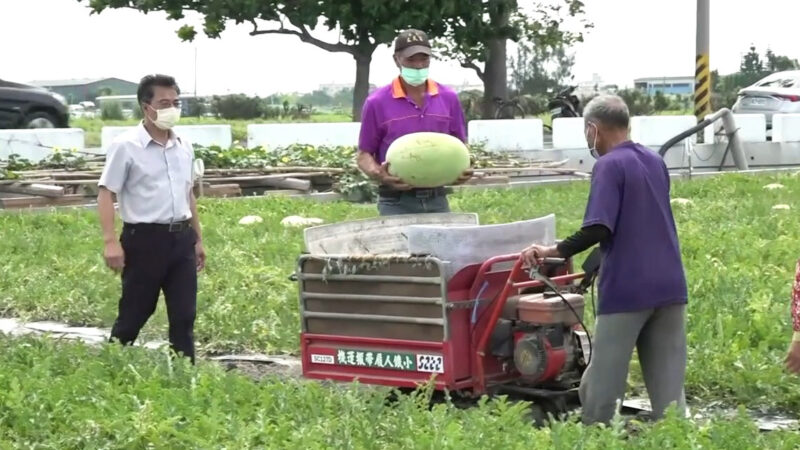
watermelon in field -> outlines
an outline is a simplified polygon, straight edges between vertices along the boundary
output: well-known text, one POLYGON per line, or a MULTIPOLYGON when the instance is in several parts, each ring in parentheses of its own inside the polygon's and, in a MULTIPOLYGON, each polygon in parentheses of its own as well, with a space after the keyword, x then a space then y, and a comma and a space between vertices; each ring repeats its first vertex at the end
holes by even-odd
POLYGON ((398 177, 411 186, 423 188, 444 186, 455 182, 462 173, 470 167, 470 156, 467 147, 460 139, 447 134, 432 132, 418 132, 402 136, 394 141, 387 150, 386 160, 389 164, 389 174, 398 177))

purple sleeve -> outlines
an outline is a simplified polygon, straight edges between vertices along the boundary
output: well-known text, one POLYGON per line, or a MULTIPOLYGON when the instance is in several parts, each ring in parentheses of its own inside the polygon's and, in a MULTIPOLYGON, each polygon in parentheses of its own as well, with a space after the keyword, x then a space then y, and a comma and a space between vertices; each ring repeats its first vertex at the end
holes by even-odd
POLYGON ((591 183, 589 198, 582 227, 586 227, 597 224, 605 225, 613 234, 618 217, 622 195, 622 188, 623 180, 618 167, 614 161, 603 161, 601 157, 594 166, 591 183))
POLYGON ((376 116, 373 102, 368 99, 363 105, 359 139, 359 150, 374 155, 378 153, 380 143, 379 126, 376 116))
POLYGON ((462 106, 457 94, 453 95, 451 110, 452 109, 450 130, 450 134, 458 138, 466 143, 467 141, 467 135, 465 119, 462 106))

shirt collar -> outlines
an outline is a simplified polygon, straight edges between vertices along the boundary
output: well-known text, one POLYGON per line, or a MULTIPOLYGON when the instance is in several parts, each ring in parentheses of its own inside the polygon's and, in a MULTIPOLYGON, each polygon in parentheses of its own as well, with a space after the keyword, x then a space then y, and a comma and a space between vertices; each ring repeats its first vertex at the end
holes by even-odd
MULTIPOLYGON (((399 76, 393 80, 392 87, 392 94, 394 99, 403 98, 407 98, 406 94, 403 87, 400 77, 399 76)), ((438 84, 434 81, 430 79, 426 80, 427 89, 427 94, 431 96, 438 95, 439 91, 438 84)))
MULTIPOLYGON (((138 138, 143 148, 146 148, 147 146, 153 139, 152 137, 144 126, 144 121, 142 120, 137 127, 138 133, 138 138)), ((181 143, 180 137, 176 134, 174 130, 170 130, 170 134, 169 139, 165 148, 169 148, 176 143, 181 143)))

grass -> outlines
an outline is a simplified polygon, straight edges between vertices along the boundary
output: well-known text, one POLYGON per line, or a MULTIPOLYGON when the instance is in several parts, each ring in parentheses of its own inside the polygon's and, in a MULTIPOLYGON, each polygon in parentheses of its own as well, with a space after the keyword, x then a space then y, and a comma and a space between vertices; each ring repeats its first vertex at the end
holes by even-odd
MULTIPOLYGON (((273 119, 234 120, 206 117, 182 117, 179 125, 202 125, 231 124, 232 139, 243 143, 247 142, 247 128, 248 124, 267 123, 282 123, 299 122, 299 120, 283 119, 273 119)), ((85 132, 85 147, 90 148, 96 148, 101 146, 101 131, 104 126, 132 126, 138 123, 140 119, 114 120, 103 120, 99 118, 90 119, 86 118, 72 118, 69 125, 74 128, 82 128, 85 132)), ((329 113, 331 114, 316 114, 302 122, 351 122, 350 115, 329 113)))
POLYGON ((585 427, 571 421, 540 429, 530 426, 524 403, 511 403, 501 398, 482 402, 470 409, 460 409, 443 402, 429 408, 428 390, 401 397, 390 405, 385 404, 387 389, 361 389, 356 385, 338 387, 299 380, 264 379, 259 383, 203 361, 196 368, 156 352, 113 346, 90 348, 84 345, 41 339, 0 337, 0 448, 74 449, 97 448, 205 449, 210 448, 317 449, 531 449, 560 448, 601 449, 662 449, 666 448, 747 449, 755 448, 790 449, 800 446, 800 435, 789 432, 760 433, 748 418, 716 419, 698 426, 671 416, 654 425, 641 425, 633 433, 617 422, 611 427, 585 427))
MULTIPOLYGON (((690 198, 694 204, 674 207, 690 291, 689 318, 689 361, 687 387, 689 395, 703 399, 793 410, 800 408, 800 380, 785 373, 782 363, 791 333, 789 299, 795 261, 800 253, 800 208, 800 178, 789 176, 763 177, 728 175, 718 178, 675 183, 672 196, 690 198), (763 185, 779 181, 786 188, 769 191, 763 185), (773 204, 790 204, 791 210, 771 210, 773 204)), ((201 199, 200 208, 209 260, 206 273, 201 275, 196 333, 200 352, 244 351, 297 353, 299 327, 296 286, 287 280, 302 249, 302 230, 282 228, 279 221, 288 214, 319 217, 331 222, 375 216, 374 205, 326 204, 277 198, 255 198, 235 200, 201 199), (253 226, 238 226, 238 218, 252 214, 262 215, 264 222, 253 226)), ((39 319, 51 319, 98 326, 110 326, 115 315, 120 283, 102 264, 99 226, 93 211, 42 214, 12 213, 0 214, 0 308, 2 315, 39 319)), ((482 224, 507 222, 556 213, 559 237, 564 237, 580 225, 589 185, 582 184, 464 193, 452 197, 453 210, 478 212, 482 224)), ((149 337, 165 338, 165 316, 162 303, 144 333, 149 337)), ((641 386, 639 372, 634 362, 631 381, 634 386, 641 386)))

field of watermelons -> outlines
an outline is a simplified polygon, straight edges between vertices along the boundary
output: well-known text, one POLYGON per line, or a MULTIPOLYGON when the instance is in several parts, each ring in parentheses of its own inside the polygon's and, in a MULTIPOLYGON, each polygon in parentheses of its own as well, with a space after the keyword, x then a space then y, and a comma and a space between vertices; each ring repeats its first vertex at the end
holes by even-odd
MULTIPOLYGON (((0 337, 0 448, 525 448, 756 448, 787 449, 800 447, 800 434, 788 431, 761 433, 748 417, 689 420, 673 417, 654 424, 585 427, 572 420, 538 429, 529 425, 525 404, 493 398, 465 410, 445 402, 429 407, 426 389, 386 405, 386 390, 271 377, 258 380, 203 359, 194 367, 156 350, 87 345, 34 337, 0 337)), ((688 325, 689 349, 687 392, 691 403, 792 413, 800 412, 800 378, 785 373, 783 361, 791 333, 789 303, 795 263, 800 255, 800 177, 727 175, 701 180, 676 182, 673 187, 674 208, 690 292, 688 325)), ((201 199, 199 206, 208 260, 200 279, 196 333, 200 354, 238 351, 297 354, 299 327, 296 286, 288 278, 302 249, 302 229, 281 226, 282 218, 292 215, 321 218, 328 223, 377 215, 374 205, 319 203, 273 197, 229 200, 201 199), (240 226, 240 217, 258 214, 264 221, 240 226)), ((109 327, 115 316, 120 282, 104 265, 98 221, 93 211, 78 210, 47 213, 0 213, 0 316, 31 320, 54 320, 89 326, 109 327)), ((478 212, 482 224, 510 222, 556 213, 558 235, 563 238, 580 225, 589 184, 576 183, 568 185, 458 193, 450 200, 454 211, 478 212)), ((163 301, 143 332, 143 339, 162 339, 167 335, 163 301)), ((641 377, 633 361, 629 394, 642 393, 641 377)))

